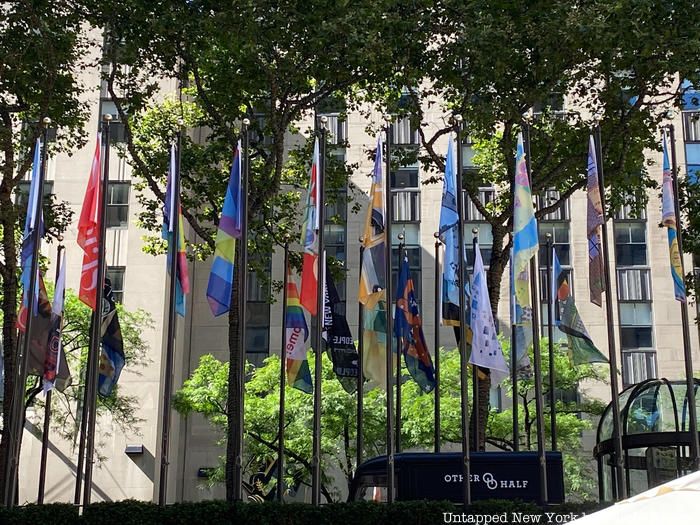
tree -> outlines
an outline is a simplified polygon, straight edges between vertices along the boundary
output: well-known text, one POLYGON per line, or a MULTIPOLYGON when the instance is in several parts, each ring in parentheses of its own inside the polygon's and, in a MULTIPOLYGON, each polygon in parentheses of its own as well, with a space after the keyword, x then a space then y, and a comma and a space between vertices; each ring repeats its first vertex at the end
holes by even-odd
MULTIPOLYGON (((488 161, 465 173, 461 186, 489 226, 494 240, 487 275, 493 313, 498 309, 502 279, 512 243, 512 204, 510 188, 514 173, 514 156, 517 133, 529 122, 531 141, 531 166, 533 195, 555 188, 559 195, 535 211, 539 218, 557 209, 570 195, 584 187, 588 134, 596 116, 600 121, 609 213, 624 202, 642 206, 647 202, 642 190, 656 186, 647 174, 643 151, 659 149, 659 129, 669 107, 678 107, 684 89, 678 79, 697 80, 695 60, 700 48, 696 27, 699 20, 697 11, 684 1, 672 1, 659 6, 656 2, 635 0, 579 2, 574 1, 511 3, 504 2, 444 0, 435 2, 425 24, 434 41, 392 83, 404 89, 385 90, 382 85, 365 96, 390 112, 409 117, 417 130, 423 151, 416 156, 434 176, 428 183, 437 182, 444 167, 444 159, 437 151, 438 140, 455 129, 445 118, 445 125, 437 130, 426 122, 425 111, 441 107, 446 115, 461 113, 467 125, 464 134, 489 150, 488 161), (479 200, 479 187, 493 186, 496 190, 495 200, 487 205, 479 200), (566 97, 566 111, 560 111, 560 102, 566 97)), ((490 381, 482 380, 480 400, 485 404, 490 381)), ((484 446, 484 434, 474 446, 484 446)), ((484 405, 479 413, 485 418, 484 405)))
MULTIPOLYGON (((397 58, 397 46, 385 46, 385 40, 398 38, 406 24, 407 7, 367 1, 344 3, 307 2, 301 9, 297 2, 264 1, 223 5, 219 2, 171 2, 166 9, 153 3, 133 0, 97 7, 95 22, 108 30, 104 62, 110 66, 105 78, 108 90, 126 127, 127 150, 136 177, 143 179, 150 211, 160 208, 163 197, 160 175, 166 170, 142 146, 135 128, 142 111, 152 102, 161 79, 174 76, 190 87, 183 93, 197 110, 190 113, 199 129, 206 130, 206 139, 198 146, 186 139, 183 163, 183 215, 200 240, 196 253, 203 258, 213 250, 216 226, 227 179, 226 168, 239 135, 242 118, 247 117, 253 122, 249 213, 250 228, 256 243, 250 243, 251 259, 266 263, 275 246, 295 237, 296 198, 280 191, 285 179, 285 140, 298 132, 294 124, 339 92, 342 96, 380 77, 389 77, 397 58)), ((238 370, 245 353, 238 346, 238 310, 234 305, 229 316, 230 385, 228 407, 229 428, 233 429, 241 406, 238 370)), ((231 432, 227 466, 227 499, 234 498, 233 477, 237 432, 231 432)), ((156 136, 171 140, 173 120, 156 130, 156 136)))
MULTIPOLYGON (((324 359, 322 411, 322 492, 328 501, 337 500, 341 488, 333 483, 331 471, 338 469, 343 473, 348 490, 356 467, 356 396, 346 392, 334 376, 328 359, 324 359)), ((279 392, 279 358, 273 355, 259 368, 248 367, 252 377, 246 384, 245 428, 246 448, 250 461, 245 469, 251 475, 276 461, 278 442, 279 392)), ((601 415, 604 405, 599 401, 581 396, 570 401, 557 400, 556 417, 559 442, 564 453, 565 477, 568 497, 582 500, 589 496, 595 484, 589 458, 583 454, 580 433, 591 427, 590 419, 579 417, 601 415)), ((223 442, 227 433, 226 412, 228 363, 222 363, 210 355, 204 355, 196 369, 175 396, 175 408, 183 414, 200 413, 219 431, 223 442)), ((310 428, 312 417, 312 406, 309 395, 287 386, 286 397, 285 482, 288 487, 310 483, 312 448, 310 428)), ((404 449, 433 450, 434 395, 423 393, 404 370, 402 390, 402 444, 404 449)), ((442 435, 444 442, 458 447, 461 441, 459 382, 459 351, 443 350, 441 358, 441 407, 442 435)), ((386 424, 384 391, 376 388, 365 392, 364 457, 371 457, 385 453, 386 424)), ((558 391, 575 391, 580 381, 602 379, 602 373, 591 365, 573 367, 565 350, 555 345, 555 372, 558 391)), ((530 378, 518 383, 518 401, 523 407, 520 411, 521 450, 533 450, 537 446, 534 428, 534 384, 530 378)), ((499 411, 492 406, 487 415, 486 439, 490 446, 504 450, 513 450, 511 409, 499 411)), ((222 468, 212 474, 211 482, 222 482, 222 468)), ((513 396, 507 380, 504 385, 506 395, 513 396)), ((549 415, 545 414, 547 424, 546 435, 550 436, 549 415)), ((548 391, 548 373, 544 379, 546 395, 548 391)), ((547 349, 546 339, 541 343, 547 349)))
MULTIPOLYGON (((3 432, 0 447, 0 472, 7 461, 7 433, 9 429, 9 412, 13 402, 14 380, 16 366, 15 353, 17 341, 15 324, 18 307, 18 244, 20 237, 20 222, 24 214, 13 198, 17 193, 19 183, 31 167, 36 138, 43 132, 39 124, 45 116, 52 119, 51 127, 57 130, 57 138, 48 145, 51 153, 70 150, 82 144, 84 137, 82 125, 86 117, 86 105, 81 99, 84 88, 77 79, 76 72, 85 62, 86 39, 81 32, 80 10, 82 2, 57 2, 41 0, 4 3, 0 9, 0 235, 0 274, 3 318, 2 341, 5 375, 3 406, 3 432)), ((49 239, 59 234, 70 219, 67 209, 52 199, 45 209, 49 239)), ((4 490, 4 480, 0 480, 0 491, 4 490)))

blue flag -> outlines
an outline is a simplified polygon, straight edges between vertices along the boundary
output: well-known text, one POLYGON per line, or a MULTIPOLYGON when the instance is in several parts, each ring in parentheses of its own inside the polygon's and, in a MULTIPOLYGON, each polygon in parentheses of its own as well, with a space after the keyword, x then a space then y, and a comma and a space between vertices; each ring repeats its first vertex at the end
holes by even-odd
MULTIPOLYGON (((22 269, 21 280, 23 291, 23 299, 22 304, 25 309, 28 304, 28 297, 27 292, 30 285, 30 278, 34 247, 34 230, 39 227, 39 238, 43 238, 44 230, 42 203, 43 199, 39 194, 39 181, 41 174, 41 150, 42 146, 41 141, 37 138, 35 146, 27 210, 23 235, 21 251, 21 265, 22 269)), ((38 313, 39 278, 37 278, 34 292, 33 311, 35 317, 38 313)))
POLYGON ((436 384, 433 363, 426 344, 422 328, 422 322, 414 289, 413 281, 410 275, 408 257, 404 256, 401 266, 397 290, 394 326, 394 332, 398 342, 398 347, 403 355, 406 366, 412 377, 424 392, 428 393, 434 389, 436 384))
POLYGON ((450 137, 446 156, 439 230, 444 247, 444 256, 442 269, 441 298, 441 304, 442 324, 448 326, 459 326, 459 298, 458 275, 459 253, 459 234, 458 230, 459 220, 457 209, 456 171, 454 158, 452 137, 450 137))

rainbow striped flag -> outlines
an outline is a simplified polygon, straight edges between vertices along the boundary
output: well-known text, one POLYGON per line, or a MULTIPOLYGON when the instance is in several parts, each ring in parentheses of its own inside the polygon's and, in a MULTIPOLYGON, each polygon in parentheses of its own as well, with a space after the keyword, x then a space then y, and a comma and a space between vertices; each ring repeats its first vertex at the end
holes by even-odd
POLYGON ((175 221, 178 220, 178 241, 175 247, 177 255, 176 308, 177 314, 184 317, 186 309, 185 297, 190 291, 190 285, 185 247, 184 226, 181 208, 180 196, 175 190, 177 186, 175 178, 180 176, 176 168, 176 147, 173 143, 170 154, 170 163, 166 187, 162 236, 168 243, 168 257, 167 268, 170 273, 170 264, 173 251, 173 236, 175 221))
POLYGON ((675 211, 675 199, 673 183, 673 174, 670 166, 666 136, 664 133, 663 142, 663 174, 662 197, 662 219, 663 225, 667 227, 667 231, 670 257, 670 266, 671 274, 674 284, 674 293, 676 300, 686 303, 686 295, 685 284, 683 278, 683 267, 677 239, 677 219, 675 211))
POLYGON ((320 187, 318 183, 319 167, 319 145, 318 138, 315 138, 314 148, 306 206, 304 223, 302 231, 301 243, 303 247, 303 258, 300 303, 313 317, 317 314, 318 268, 319 252, 318 234, 319 230, 319 208, 321 201, 319 193, 320 187))
POLYGON ((309 332, 296 285, 292 279, 290 269, 287 267, 287 299, 285 307, 285 325, 286 373, 288 385, 307 393, 313 393, 313 386, 307 356, 305 343, 308 338, 309 332))
POLYGON ((218 226, 214 259, 210 273, 207 291, 207 297, 213 316, 219 316, 230 310, 234 273, 234 260, 236 239, 241 239, 242 214, 241 203, 241 144, 239 140, 234 156, 228 185, 218 226))

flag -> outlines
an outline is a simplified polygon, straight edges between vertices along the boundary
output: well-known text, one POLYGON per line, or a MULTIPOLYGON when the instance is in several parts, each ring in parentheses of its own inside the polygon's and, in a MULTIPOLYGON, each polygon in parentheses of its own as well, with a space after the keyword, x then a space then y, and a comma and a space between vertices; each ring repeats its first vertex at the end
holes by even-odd
POLYGON ((555 315, 555 324, 567 337, 570 357, 574 364, 601 362, 608 362, 607 358, 598 350, 590 337, 575 305, 568 281, 562 269, 555 250, 553 249, 552 281, 555 285, 556 300, 554 309, 555 315))
POLYGON ((101 327, 102 341, 99 366, 98 393, 104 397, 110 396, 117 383, 125 363, 125 358, 122 335, 110 279, 106 278, 104 288, 104 297, 101 327))
POLYGON ((595 141, 591 134, 589 141, 588 165, 587 170, 587 195, 588 199, 587 212, 587 228, 589 263, 589 279, 590 301, 601 307, 604 283, 603 279, 604 273, 601 245, 601 226, 603 222, 603 210, 599 184, 597 163, 595 149, 595 141))
POLYGON ((168 254, 167 269, 170 274, 171 260, 173 252, 173 236, 175 221, 178 221, 178 239, 175 248, 177 260, 176 302, 176 313, 184 318, 186 305, 184 295, 190 292, 190 286, 185 248, 184 227, 181 208, 180 196, 175 190, 179 185, 175 182, 175 177, 179 178, 180 174, 176 172, 177 168, 176 157, 176 147, 174 143, 171 147, 170 162, 167 180, 164 209, 164 219, 162 231, 162 237, 168 241, 168 254))
POLYGON ((303 249, 303 260, 301 281, 300 304, 313 316, 317 315, 318 264, 319 252, 319 240, 318 235, 320 227, 319 223, 321 200, 320 193, 320 187, 318 179, 320 166, 318 137, 314 143, 314 149, 312 163, 310 171, 310 177, 301 242, 303 249))
POLYGON ((514 217, 513 252, 511 260, 513 288, 516 332, 516 367, 520 369, 529 366, 528 348, 532 342, 532 309, 530 289, 530 273, 529 268, 530 262, 538 250, 538 230, 533 206, 522 133, 518 133, 517 143, 515 184, 514 193, 514 217))
POLYGON ((102 215, 100 211, 101 197, 101 177, 102 173, 101 152, 101 134, 98 133, 93 161, 79 221, 77 242, 84 252, 79 293, 80 300, 92 309, 96 311, 96 296, 99 259, 98 261, 100 226, 100 222, 102 215))
POLYGON ((214 259, 210 272, 207 290, 207 299, 213 315, 218 316, 229 311, 231 304, 231 298, 234 276, 235 239, 241 239, 241 231, 244 212, 241 208, 241 144, 239 140, 234 156, 217 232, 214 259))
POLYGON ((685 284, 683 278, 683 271, 681 255, 679 249, 677 235, 677 219, 675 211, 675 199, 673 181, 673 174, 670 165, 666 137, 664 133, 663 142, 663 174, 662 197, 662 217, 663 225, 667 227, 667 231, 670 257, 670 268, 674 286, 674 293, 676 300, 686 303, 686 295, 685 284))
POLYGON ((57 262, 59 266, 59 275, 56 283, 55 283, 50 325, 46 352, 44 360, 43 373, 43 389, 46 393, 57 385, 61 391, 70 380, 70 375, 63 350, 61 338, 66 274, 65 253, 62 251, 57 262), (68 381, 64 380, 66 375, 68 376, 68 381), (63 372, 59 375, 59 371, 63 372), (57 376, 59 380, 57 383, 57 376))
MULTIPOLYGON (((511 324, 514 326, 514 332, 515 340, 511 342, 511 352, 515 349, 516 355, 516 369, 521 370, 527 370, 530 366, 530 361, 527 351, 533 341, 532 322, 532 310, 529 299, 526 306, 520 305, 515 294, 516 278, 514 271, 514 266, 513 251, 511 248, 510 267, 511 324)), ((520 275, 527 281, 526 285, 529 294, 529 271, 525 271, 520 275)))
POLYGON ((459 326, 459 296, 458 275, 459 253, 459 220, 457 208, 456 172, 453 151, 453 142, 451 136, 448 142, 448 148, 446 157, 442 198, 440 214, 439 232, 444 246, 444 252, 442 272, 441 295, 441 313, 442 324, 448 326, 459 326))
MULTIPOLYGON (((38 234, 40 238, 44 235, 43 211, 42 206, 43 196, 39 196, 39 183, 41 175, 41 141, 37 139, 35 145, 28 202, 21 249, 21 265, 22 269, 21 280, 23 291, 21 308, 26 308, 28 304, 28 294, 34 249, 34 229, 39 228, 38 234)), ((39 279, 36 279, 33 307, 34 317, 38 312, 39 279)))
POLYGON ((334 371, 344 389, 349 393, 355 392, 357 387, 358 366, 359 356, 345 315, 342 310, 342 306, 338 292, 326 260, 324 273, 325 287, 324 332, 324 337, 327 343, 327 350, 331 358, 334 371))
POLYGON ((476 244, 473 276, 471 289, 470 320, 470 325, 472 333, 471 353, 469 362, 480 367, 489 368, 493 386, 499 383, 508 376, 509 368, 505 360, 500 343, 498 339, 489 296, 486 276, 480 251, 476 244))
POLYGON ((309 331, 299 299, 297 287, 292 278, 290 269, 287 267, 287 298, 285 308, 285 327, 286 373, 288 385, 307 393, 312 393, 313 388, 305 344, 309 335, 309 331))
POLYGON ((382 167, 382 146, 381 137, 378 137, 370 194, 370 205, 366 217, 363 236, 363 251, 359 295, 359 301, 367 308, 371 308, 378 304, 380 300, 387 300, 384 292, 386 285, 386 248, 388 240, 386 238, 382 167))
POLYGON ((398 343, 398 347, 403 355, 406 366, 411 376, 424 392, 428 393, 434 389, 436 384, 433 363, 427 347, 422 328, 422 322, 414 289, 413 281, 410 275, 408 257, 404 256, 401 266, 398 282, 394 326, 394 330, 398 343))
POLYGON ((385 224, 384 194, 382 170, 382 143, 379 135, 377 143, 370 195, 370 204, 366 217, 363 238, 363 247, 359 294, 359 301, 364 305, 363 322, 363 369, 365 377, 386 389, 387 298, 386 293, 386 272, 387 242, 385 224))

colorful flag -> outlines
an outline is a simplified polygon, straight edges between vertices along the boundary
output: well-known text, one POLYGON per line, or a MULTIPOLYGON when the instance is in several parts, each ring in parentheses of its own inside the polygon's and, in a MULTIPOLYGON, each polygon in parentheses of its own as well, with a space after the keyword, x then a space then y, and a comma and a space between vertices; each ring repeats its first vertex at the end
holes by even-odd
POLYGON ((324 332, 324 338, 327 342, 327 350, 331 358, 334 371, 344 389, 349 393, 355 392, 357 387, 358 366, 359 356, 345 315, 342 308, 342 303, 332 276, 328 268, 326 259, 324 275, 325 285, 324 332))
POLYGON ((458 275, 459 253, 459 220, 457 208, 456 172, 453 151, 453 142, 451 136, 448 142, 448 148, 446 157, 442 198, 440 214, 439 232, 444 246, 444 253, 442 270, 441 303, 442 325, 459 327, 459 296, 458 275))
MULTIPOLYGON (((519 303, 515 294, 516 280, 514 269, 513 251, 511 247, 510 268, 510 291, 511 313, 511 323, 514 327, 514 332, 515 340, 511 342, 511 351, 515 348, 516 356, 516 369, 521 370, 528 370, 531 365, 527 351, 533 341, 532 322, 532 309, 529 302, 524 306, 519 303)), ((527 282, 524 284, 527 288, 529 295, 529 271, 525 271, 521 275, 527 282)))
POLYGON ((303 261, 301 281, 300 304, 313 316, 317 315, 318 264, 319 252, 319 241, 318 237, 320 212, 319 208, 322 204, 320 194, 320 187, 318 179, 320 166, 318 137, 314 143, 314 149, 312 163, 310 171, 310 180, 308 189, 304 224, 302 230, 303 261))
POLYGON ((170 274, 172 252, 174 247, 173 236, 175 221, 178 221, 178 241, 175 247, 177 260, 176 303, 176 313, 184 318, 186 308, 185 295, 190 292, 190 285, 185 248, 184 225, 181 208, 180 195, 174 190, 180 185, 175 182, 175 177, 179 178, 180 174, 176 172, 177 168, 176 155, 176 147, 174 143, 171 147, 170 162, 167 180, 164 209, 164 219, 162 231, 162 237, 168 241, 168 254, 167 269, 170 274))
POLYGON ((228 183, 217 231, 214 259, 210 272, 207 290, 207 299, 213 315, 218 316, 229 311, 231 304, 231 298, 234 276, 234 264, 236 239, 241 239, 241 230, 244 210, 241 209, 241 144, 239 140, 233 159, 228 183))
MULTIPOLYGON (((59 273, 57 281, 54 288, 54 294, 52 306, 50 329, 48 335, 48 340, 43 369, 43 390, 46 392, 54 388, 57 384, 57 377, 60 370, 68 373, 68 380, 70 378, 66 360, 63 351, 61 338, 66 274, 65 256, 65 252, 62 251, 57 263, 59 266, 59 273)), ((62 385, 58 383, 60 390, 62 385)))
POLYGON ((555 285, 556 292, 555 313, 555 325, 567 335, 569 355, 574 364, 601 362, 608 362, 607 358, 598 350, 590 337, 575 305, 567 279, 562 269, 555 250, 553 249, 552 281, 555 285))
POLYGON ((514 220, 513 253, 511 261, 513 276, 513 292, 515 297, 516 353, 517 369, 529 367, 529 361, 527 350, 532 342, 532 309, 530 289, 530 273, 529 269, 530 261, 538 251, 538 232, 529 180, 522 133, 518 133, 517 143, 515 184, 514 193, 514 220))
POLYGON ((404 256, 401 266, 398 282, 394 326, 394 330, 398 343, 398 347, 403 355, 406 366, 412 377, 424 392, 428 393, 434 389, 436 384, 433 363, 427 347, 422 328, 422 322, 414 289, 413 281, 410 275, 408 257, 404 256))
POLYGON ((675 211, 675 199, 673 181, 673 175, 670 164, 666 136, 664 133, 663 142, 663 174, 662 197, 662 217, 663 225, 667 227, 667 231, 670 257, 670 268, 674 286, 674 293, 676 300, 686 303, 686 295, 685 284, 683 278, 683 269, 681 255, 679 249, 677 235, 677 219, 675 211))
POLYGON ((305 344, 309 336, 309 332, 303 310, 300 303, 297 287, 292 278, 291 271, 287 267, 287 301, 285 307, 285 325, 286 373, 288 385, 307 393, 312 393, 313 387, 307 356, 307 352, 305 344))
POLYGON ((102 312, 102 320, 101 324, 102 342, 99 363, 98 393, 103 397, 107 397, 111 395, 117 383, 125 363, 125 356, 123 346, 123 341, 110 279, 106 278, 104 288, 104 300, 107 310, 102 312))
POLYGON ((589 141, 587 188, 588 205, 587 210, 587 228, 589 263, 589 279, 590 301, 598 306, 602 305, 602 294, 604 286, 604 272, 601 245, 601 226, 603 222, 603 210, 599 184, 595 142, 591 134, 589 141))
POLYGON ((363 238, 363 253, 360 282, 359 301, 367 308, 372 308, 386 298, 384 291, 386 284, 386 248, 387 244, 385 225, 385 212, 384 207, 382 165, 382 144, 380 135, 377 140, 377 144, 370 196, 370 205, 366 217, 363 238))
MULTIPOLYGON (((41 141, 37 139, 35 145, 29 194, 21 251, 21 265, 22 269, 21 280, 23 291, 21 308, 26 308, 28 304, 28 292, 30 285, 30 279, 34 248, 34 236, 35 228, 39 228, 38 234, 40 238, 44 236, 44 229, 42 203, 43 199, 39 194, 39 182, 41 175, 41 141)), ((38 312, 39 279, 36 279, 33 307, 35 317, 38 312)))
POLYGON ((84 252, 80 284, 79 297, 82 302, 89 306, 92 310, 96 310, 96 297, 99 259, 98 261, 100 226, 100 220, 103 215, 100 211, 101 197, 101 178, 102 172, 101 149, 101 134, 98 133, 93 161, 79 221, 77 242, 84 252))
POLYGON ((471 288, 470 323, 472 334, 470 362, 474 365, 490 369, 492 386, 499 383, 508 376, 509 368, 505 360, 498 338, 489 296, 486 276, 478 243, 475 247, 475 261, 471 288))

